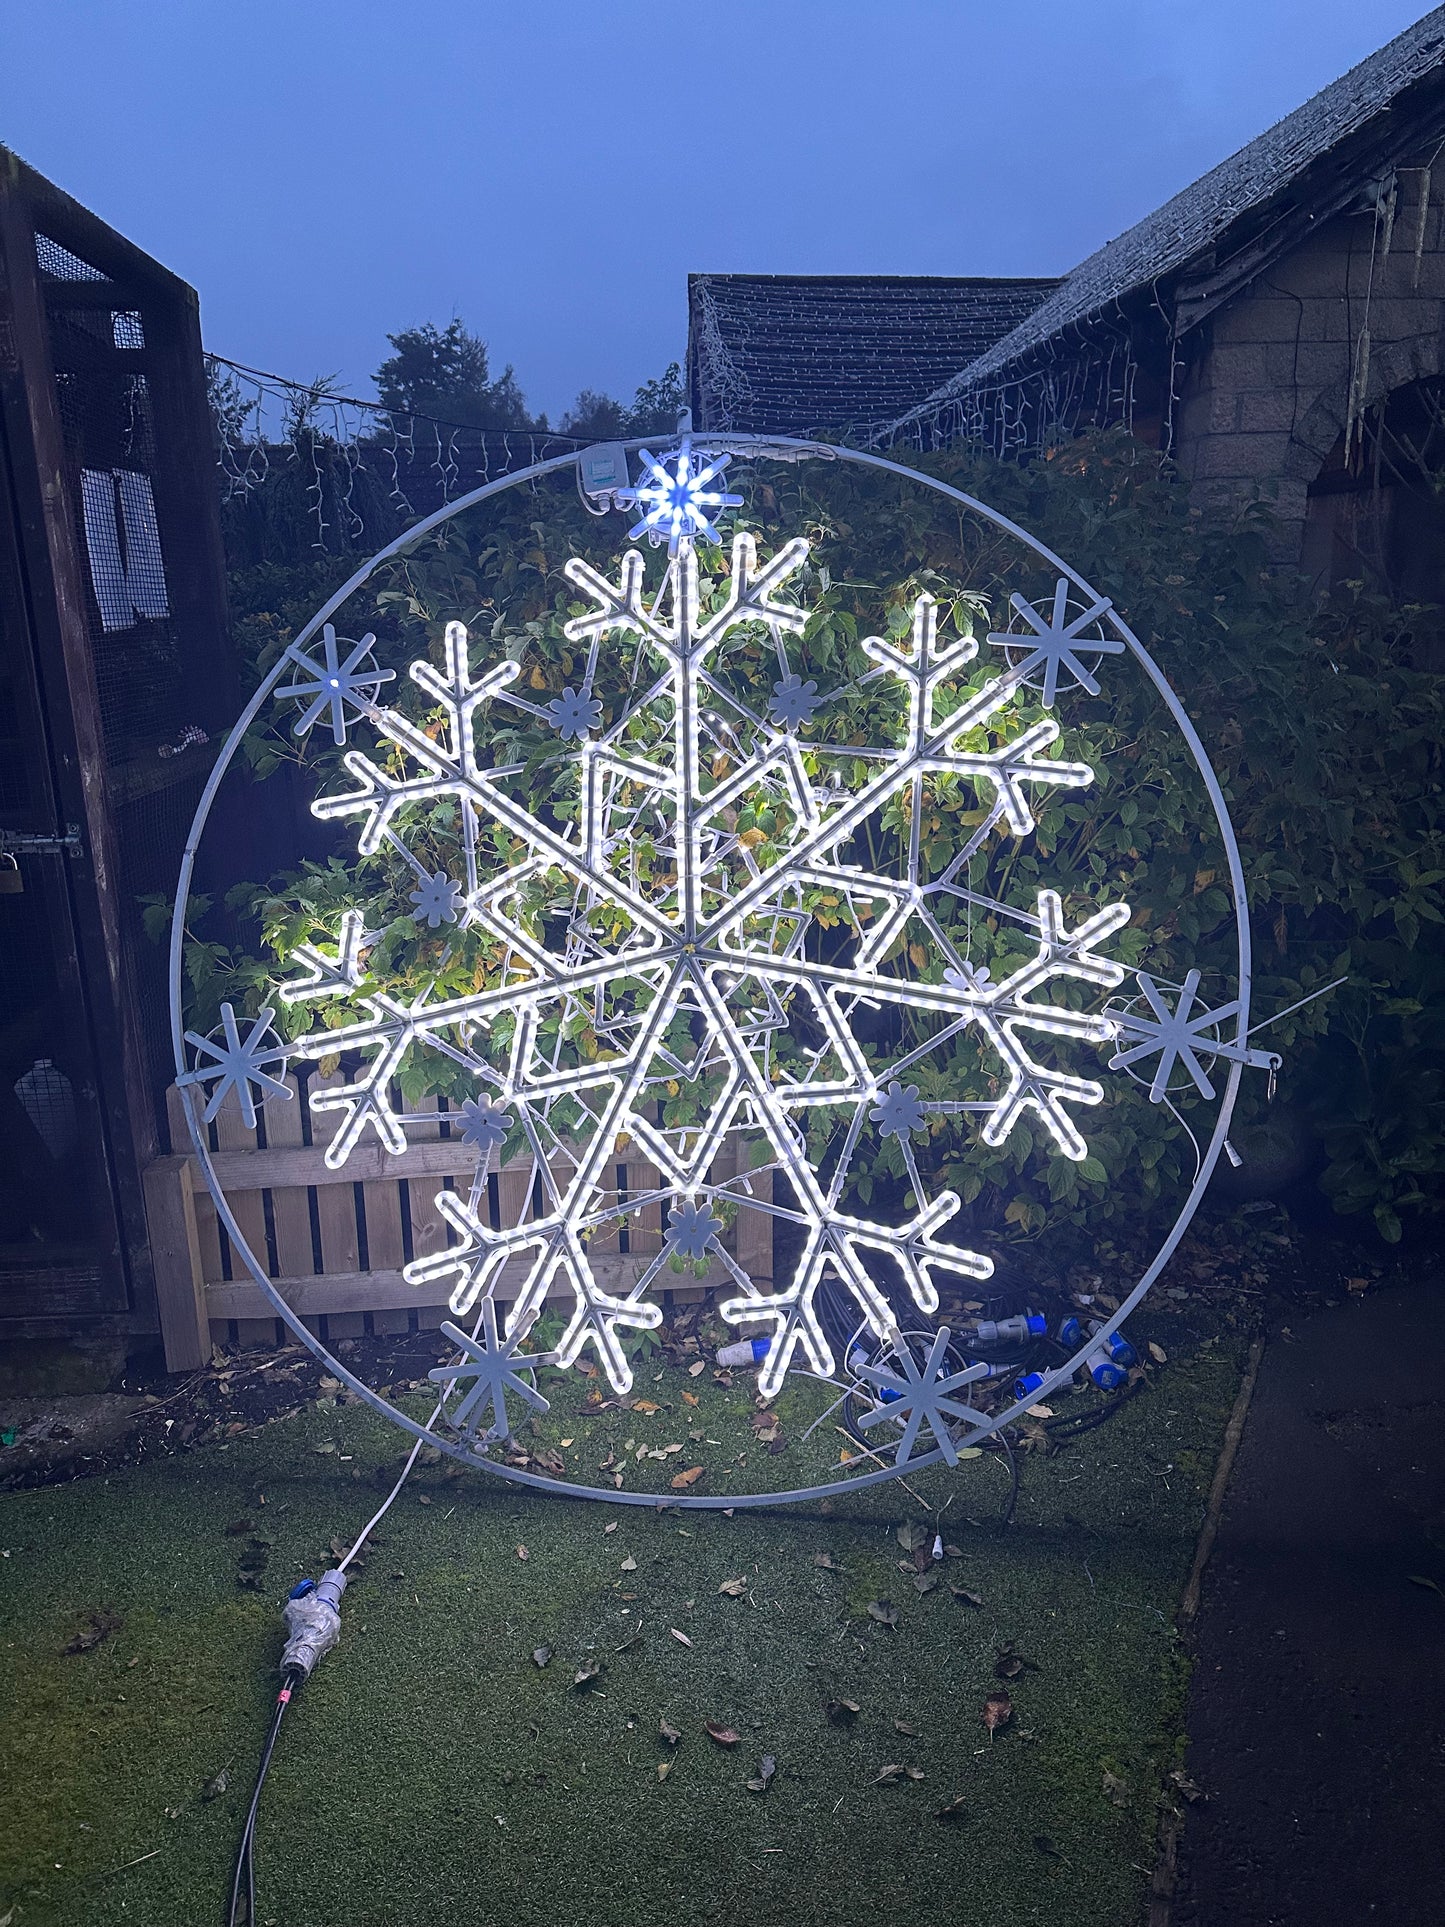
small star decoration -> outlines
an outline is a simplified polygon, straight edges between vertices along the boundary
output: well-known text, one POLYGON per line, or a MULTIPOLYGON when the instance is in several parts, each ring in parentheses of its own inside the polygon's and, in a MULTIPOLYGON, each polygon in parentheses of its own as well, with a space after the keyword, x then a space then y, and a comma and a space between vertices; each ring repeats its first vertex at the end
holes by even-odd
POLYGON ((293 1094, 283 1077, 289 1053, 279 1039, 267 1040, 275 1008, 262 1007, 244 1039, 230 1002, 220 1005, 221 1036, 207 1038, 188 1030, 184 1037, 198 1055, 193 1068, 176 1079, 177 1086, 212 1086, 204 1114, 205 1122, 214 1121, 229 1091, 235 1092, 246 1128, 256 1128, 256 1096, 272 1095, 288 1100, 293 1094), (212 1063, 201 1063, 199 1053, 209 1054, 212 1063))
POLYGON ((339 658, 344 639, 339 640, 333 624, 327 622, 323 629, 321 662, 294 644, 285 655, 312 678, 277 689, 276 696, 311 701, 294 725, 294 735, 305 736, 327 710, 334 742, 339 746, 346 741, 346 719, 368 713, 382 684, 394 680, 394 672, 368 661, 377 639, 370 631, 351 646, 345 661, 339 658))

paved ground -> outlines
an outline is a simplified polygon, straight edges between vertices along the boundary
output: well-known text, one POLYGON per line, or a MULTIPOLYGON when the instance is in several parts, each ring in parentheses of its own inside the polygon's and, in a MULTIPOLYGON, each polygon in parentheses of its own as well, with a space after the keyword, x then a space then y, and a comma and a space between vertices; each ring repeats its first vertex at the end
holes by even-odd
POLYGON ((1208 1798, 1188 1811, 1172 1927, 1352 1927, 1379 1919, 1397 1927, 1436 1927, 1445 1917, 1445 1593, 1415 1582, 1424 1577, 1445 1588, 1445 1282, 1437 1259, 1426 1276, 1274 1324, 1203 1591, 1188 1715, 1189 1770, 1208 1798))

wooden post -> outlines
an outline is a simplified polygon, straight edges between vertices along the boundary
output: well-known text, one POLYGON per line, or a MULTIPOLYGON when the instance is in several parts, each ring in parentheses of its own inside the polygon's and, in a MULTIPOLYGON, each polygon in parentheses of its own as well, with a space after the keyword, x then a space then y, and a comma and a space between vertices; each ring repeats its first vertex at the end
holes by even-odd
POLYGON ((194 1371, 210 1362, 212 1349, 193 1193, 195 1166, 190 1156, 175 1155, 156 1158, 144 1172, 146 1214, 167 1370, 171 1372, 194 1371))

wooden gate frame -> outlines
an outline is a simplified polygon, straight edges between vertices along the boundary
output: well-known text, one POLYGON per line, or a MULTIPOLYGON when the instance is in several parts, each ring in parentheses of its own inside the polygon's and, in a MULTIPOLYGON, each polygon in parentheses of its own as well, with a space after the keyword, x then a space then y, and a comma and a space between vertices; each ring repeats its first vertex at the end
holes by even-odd
MULTIPOLYGON (((371 1140, 358 1145, 340 1171, 326 1167, 322 1145, 306 1144, 305 1094, 291 1077, 292 1100, 266 1099, 259 1131, 248 1130, 230 1096, 211 1127, 214 1171, 248 1242, 287 1304, 327 1343, 371 1331, 383 1335, 437 1327, 448 1314, 443 1286, 417 1287, 404 1280, 403 1264, 458 1241, 433 1202, 438 1189, 476 1172, 476 1152, 457 1137, 442 1136, 446 1123, 410 1124, 407 1152, 393 1156, 371 1140)), ((232 1251, 193 1153, 158 1157, 147 1168, 144 1181, 159 1312, 168 1371, 193 1371, 209 1362, 217 1345, 277 1346, 285 1329, 266 1297, 232 1251)), ((630 1285, 662 1247, 661 1206, 655 1202, 641 1207, 624 1232, 593 1240, 591 1259, 600 1281, 613 1293, 630 1285)), ((762 1212, 741 1210, 724 1243, 762 1290, 772 1283, 772 1220, 762 1212)), ((525 1157, 495 1172, 497 1223, 520 1222, 533 1170, 525 1157)), ((732 1280, 716 1265, 708 1276, 666 1273, 666 1297, 673 1302, 694 1302, 732 1280)), ((189 1142, 184 1095, 173 1086, 167 1094, 173 1144, 189 1142)), ((508 1301, 520 1290, 528 1264, 521 1258, 506 1268, 494 1295, 508 1301)), ((714 1168, 715 1182, 736 1172, 740 1140, 727 1141, 714 1168)), ((631 1189, 644 1193, 658 1184, 652 1167, 627 1165, 631 1189)), ((771 1174, 760 1173, 751 1180, 755 1196, 771 1199, 771 1174)), ((311 1085, 343 1081, 339 1074, 311 1085)))

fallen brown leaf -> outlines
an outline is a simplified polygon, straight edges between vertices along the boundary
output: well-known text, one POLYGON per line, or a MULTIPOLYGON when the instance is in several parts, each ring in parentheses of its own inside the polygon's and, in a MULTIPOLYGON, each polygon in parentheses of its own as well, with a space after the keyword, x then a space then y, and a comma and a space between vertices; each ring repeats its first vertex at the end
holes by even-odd
POLYGON ((719 1594, 735 1598, 743 1596, 747 1591, 748 1587, 745 1577, 726 1580, 719 1585, 718 1590, 719 1594))
POLYGON ((694 1643, 686 1634, 675 1628, 669 1628, 670 1635, 685 1648, 691 1649, 694 1643))
POLYGON ((686 1469, 673 1476, 670 1481, 672 1489, 683 1489, 691 1487, 703 1476, 704 1466, 698 1465, 686 1469))
POLYGON ((819 1569, 837 1572, 845 1570, 833 1557, 831 1552, 823 1551, 814 1554, 812 1564, 819 1569))
POLYGON ((1107 1769, 1102 1769, 1102 1784, 1103 1790, 1110 1803, 1118 1807, 1125 1807, 1129 1804, 1130 1790, 1127 1783, 1107 1769))
POLYGON ((1167 1354, 1162 1347, 1153 1341, 1149 1341, 1147 1348, 1152 1359, 1157 1363, 1162 1365, 1168 1362, 1167 1354))
POLYGON ((659 1723, 659 1737, 662 1742, 671 1747, 675 1747, 680 1744, 683 1736, 681 1731, 673 1726, 665 1717, 661 1717, 659 1723))
POLYGON ((620 1570, 625 1571, 634 1571, 638 1569, 635 1557, 628 1555, 621 1563, 620 1570))
POLYGON ((517 1559, 524 1562, 528 1560, 529 1556, 528 1548, 522 1544, 518 1544, 515 1550, 517 1559))
POLYGON ((712 1721, 706 1721, 705 1730, 715 1743, 724 1748, 731 1748, 739 1743, 740 1736, 734 1729, 712 1721))
POLYGON ((757 1773, 745 1782, 747 1789, 756 1793, 765 1793, 776 1771, 776 1758, 771 1755, 763 1755, 757 1773))
POLYGON ((959 1585, 950 1584, 950 1592, 954 1598, 976 1609, 982 1609, 985 1602, 981 1596, 959 1585))
POLYGON ((602 1663, 597 1657, 591 1657, 583 1662, 575 1672, 573 1683, 574 1687, 583 1687, 599 1677, 602 1671, 602 1663))
POLYGON ((668 1777, 675 1763, 674 1759, 668 1758, 657 1763, 656 1772, 658 1780, 663 1781, 668 1777))
POLYGON ((917 1729, 907 1722, 896 1717, 893 1723, 895 1731, 902 1735, 913 1737, 917 1737, 917 1729))
POLYGON ((532 1658, 535 1665, 540 1669, 545 1668, 549 1663, 552 1657, 552 1648, 542 1645, 533 1649, 532 1658))
POLYGON ((1013 1706, 1010 1695, 1003 1691, 988 1694, 985 1701, 982 1714, 983 1722, 992 1737, 998 1728, 1008 1722, 1012 1718, 1013 1706))
POLYGON ((936 1810, 935 1817, 940 1823, 958 1825, 967 1817, 967 1808, 963 1794, 955 1794, 954 1798, 944 1806, 936 1810))
POLYGON ((87 1623, 76 1632, 62 1650, 63 1656, 76 1656, 90 1651, 124 1626, 124 1618, 109 1608, 103 1607, 90 1610, 87 1616, 87 1623))
POLYGON ((847 1698, 834 1698, 825 1702, 825 1712, 828 1718, 835 1723, 846 1724, 855 1719, 861 1710, 859 1703, 847 1698))
POLYGON ((897 1628, 901 1617, 900 1610, 886 1600, 876 1600, 869 1603, 867 1610, 868 1616, 880 1624, 892 1628, 897 1628))

